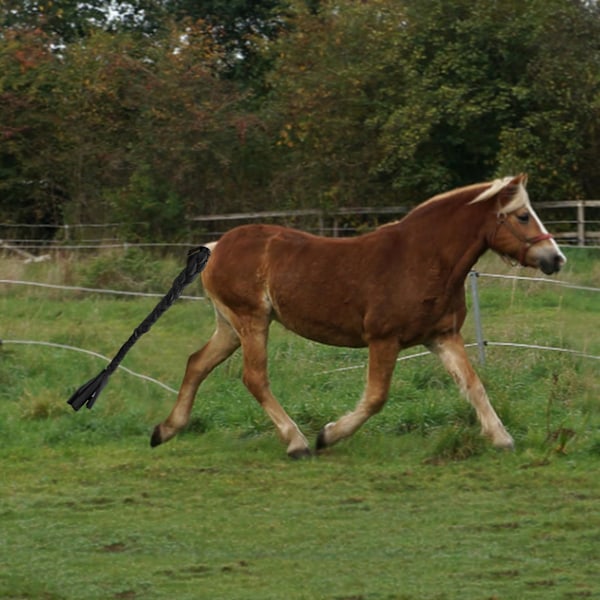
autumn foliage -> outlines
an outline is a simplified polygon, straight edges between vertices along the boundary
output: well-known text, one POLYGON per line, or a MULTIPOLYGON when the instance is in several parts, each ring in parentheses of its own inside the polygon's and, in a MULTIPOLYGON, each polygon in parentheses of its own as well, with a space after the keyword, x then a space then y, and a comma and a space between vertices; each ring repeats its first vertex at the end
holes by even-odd
MULTIPOLYGON (((528 171, 536 195, 547 200, 596 196, 600 180, 600 14, 595 3, 568 0, 473 2, 462 0, 375 0, 368 2, 187 2, 130 4, 121 15, 107 13, 104 1, 90 1, 82 13, 73 1, 54 2, 8 2, 0 11, 0 214, 1 222, 54 224, 116 221, 125 223, 128 235, 140 239, 178 240, 185 219, 194 215, 284 207, 324 207, 411 204, 443 189, 511 172, 528 171)), ((53 236, 51 226, 42 235, 53 236)))

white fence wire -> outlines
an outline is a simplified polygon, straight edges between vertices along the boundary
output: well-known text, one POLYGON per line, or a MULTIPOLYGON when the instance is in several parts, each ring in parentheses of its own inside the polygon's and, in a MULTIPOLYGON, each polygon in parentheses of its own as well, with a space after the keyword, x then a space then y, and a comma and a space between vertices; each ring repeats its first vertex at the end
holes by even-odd
MULTIPOLYGON (((466 347, 479 347, 481 363, 483 347, 505 347, 564 353, 581 358, 596 360, 600 360, 599 356, 572 349, 534 344, 482 340, 482 336, 478 336, 478 342, 466 344, 466 347)), ((59 285, 19 280, 1 279, 0 284, 11 285, 22 285, 67 291, 145 297, 161 297, 165 294, 135 292, 59 285)), ((600 292, 600 288, 576 285, 566 282, 544 278, 473 272, 472 280, 481 277, 533 282, 554 285, 576 290, 588 292, 600 292)), ((0 346, 8 344, 34 345, 83 353, 110 362, 108 357, 90 350, 68 345, 38 340, 0 339, 0 346)), ((120 365, 119 369, 133 376, 157 385, 170 392, 176 394, 176 390, 158 380, 120 365)), ((315 376, 345 372, 365 368, 365 362, 329 370, 316 372, 315 376)), ((429 350, 398 357, 399 362, 431 355, 429 350)), ((181 296, 182 299, 193 300, 204 300, 204 296, 181 296)))
MULTIPOLYGON (((114 295, 161 298, 165 294, 157 293, 150 293, 136 292, 99 288, 94 288, 60 285, 37 282, 18 280, 4 279, 0 279, 0 284, 8 284, 28 286, 68 291, 94 293, 114 295)), ((205 296, 198 296, 180 295, 179 299, 196 300, 204 300, 205 296)))
MULTIPOLYGON (((99 358, 108 363, 112 360, 111 359, 99 353, 89 350, 69 345, 37 340, 4 340, 0 339, 0 345, 9 344, 34 345, 78 352, 99 358)), ((138 373, 120 364, 117 368, 135 377, 155 384, 172 393, 177 394, 177 390, 174 389, 158 380, 146 375, 138 373)))

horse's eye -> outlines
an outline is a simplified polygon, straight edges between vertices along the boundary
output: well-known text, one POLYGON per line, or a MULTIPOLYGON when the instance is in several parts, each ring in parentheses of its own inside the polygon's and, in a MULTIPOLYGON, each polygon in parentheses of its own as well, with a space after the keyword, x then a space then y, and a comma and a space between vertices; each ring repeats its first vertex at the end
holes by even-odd
POLYGON ((517 220, 522 224, 527 224, 529 221, 529 213, 524 213, 516 216, 517 220))

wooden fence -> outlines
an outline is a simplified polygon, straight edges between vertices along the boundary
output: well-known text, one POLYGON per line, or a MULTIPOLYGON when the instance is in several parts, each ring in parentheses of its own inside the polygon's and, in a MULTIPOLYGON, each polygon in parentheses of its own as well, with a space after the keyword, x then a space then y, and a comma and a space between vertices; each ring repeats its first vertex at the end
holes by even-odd
POLYGON ((600 200, 575 200, 571 201, 544 202, 539 203, 536 207, 548 229, 552 232, 556 239, 563 242, 579 246, 600 246, 600 200), (544 213, 551 211, 551 219, 543 219, 544 213), (562 219, 556 218, 560 216, 564 217, 562 219), (567 231, 563 230, 568 227, 567 231))
MULTIPOLYGON (((188 218, 187 227, 190 240, 210 241, 218 238, 226 231, 237 225, 251 222, 278 223, 333 237, 351 236, 369 230, 381 224, 402 218, 410 209, 405 206, 389 206, 385 207, 349 207, 332 210, 310 209, 260 211, 251 212, 204 215, 188 218), (198 224, 202 224, 202 231, 198 231, 198 224)), ((34 234, 28 239, 19 238, 18 231, 22 228, 48 228, 50 225, 33 225, 0 223, 0 250, 21 255, 27 259, 35 260, 40 253, 56 250, 88 249, 93 250, 134 246, 173 246, 186 244, 161 243, 131 244, 120 236, 121 223, 65 225, 52 225, 57 232, 53 239, 40 239, 34 234)), ((600 200, 573 200, 575 201, 543 202, 536 204, 536 209, 549 230, 561 244, 579 246, 600 247, 600 200)))
POLYGON ((190 221, 209 223, 220 225, 232 222, 236 225, 246 222, 279 222, 286 225, 295 225, 307 230, 313 230, 321 235, 326 235, 338 237, 354 233, 360 225, 368 226, 374 222, 378 223, 380 216, 383 222, 401 218, 409 211, 409 207, 399 206, 389 207, 358 207, 338 208, 333 210, 311 209, 260 211, 244 213, 230 213, 192 217, 190 221))
MULTIPOLYGON (((401 206, 389 207, 361 207, 341 208, 329 211, 313 209, 265 211, 208 215, 192 217, 190 221, 210 224, 210 233, 217 237, 230 227, 248 222, 279 222, 286 225, 300 226, 304 229, 313 230, 320 234, 336 237, 355 234, 361 226, 365 227, 400 218, 408 212, 409 208, 401 206)), ((536 208, 547 227, 561 243, 580 246, 600 246, 600 200, 575 200, 571 201, 545 202, 536 204, 536 208)))

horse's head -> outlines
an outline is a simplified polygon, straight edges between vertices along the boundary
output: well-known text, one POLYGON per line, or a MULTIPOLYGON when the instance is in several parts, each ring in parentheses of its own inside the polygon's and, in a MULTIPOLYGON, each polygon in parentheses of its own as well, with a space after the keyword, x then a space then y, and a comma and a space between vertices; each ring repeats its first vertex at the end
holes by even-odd
POLYGON ((567 260, 532 208, 526 189, 527 176, 523 175, 495 180, 490 187, 476 197, 471 203, 481 202, 487 200, 497 199, 494 206, 495 220, 488 235, 488 243, 490 248, 508 260, 516 261, 522 265, 541 269, 547 275, 558 272, 567 260))

